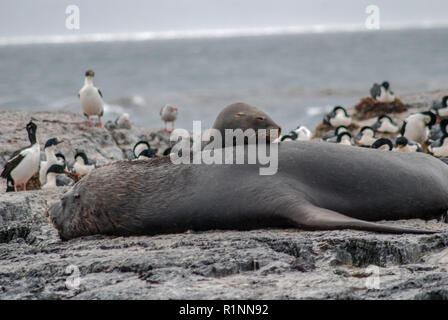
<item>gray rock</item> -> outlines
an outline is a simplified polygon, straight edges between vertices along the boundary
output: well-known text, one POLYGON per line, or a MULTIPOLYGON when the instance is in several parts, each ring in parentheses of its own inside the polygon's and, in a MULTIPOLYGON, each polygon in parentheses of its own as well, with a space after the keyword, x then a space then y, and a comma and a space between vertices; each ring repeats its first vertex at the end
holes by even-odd
POLYGON ((0 194, 0 299, 348 299, 446 299, 448 282, 448 225, 433 221, 412 220, 387 222, 444 231, 433 235, 386 235, 350 230, 309 232, 298 230, 211 231, 153 236, 125 237, 93 236, 62 242, 47 217, 47 208, 66 191, 66 187, 47 190, 0 194), (368 285, 376 275, 371 269, 378 271, 379 289, 368 285), (74 270, 79 273, 80 284, 76 286, 74 270))

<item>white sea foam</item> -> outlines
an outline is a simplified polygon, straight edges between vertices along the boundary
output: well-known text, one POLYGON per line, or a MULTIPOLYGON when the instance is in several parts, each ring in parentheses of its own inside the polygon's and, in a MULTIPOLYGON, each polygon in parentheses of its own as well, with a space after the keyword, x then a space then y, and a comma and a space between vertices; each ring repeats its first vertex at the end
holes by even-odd
MULTIPOLYGON (((159 31, 155 32, 109 33, 100 33, 57 35, 32 36, 0 37, 0 46, 17 45, 42 44, 79 43, 88 42, 142 41, 155 40, 184 39, 207 38, 241 37, 254 36, 285 35, 292 34, 319 33, 356 32, 376 32, 366 29, 363 24, 326 25, 319 25, 272 27, 242 28, 212 29, 188 30, 159 31)), ((417 23, 397 24, 381 24, 381 30, 425 29, 430 28, 444 28, 448 27, 448 22, 428 22, 422 21, 417 23)))

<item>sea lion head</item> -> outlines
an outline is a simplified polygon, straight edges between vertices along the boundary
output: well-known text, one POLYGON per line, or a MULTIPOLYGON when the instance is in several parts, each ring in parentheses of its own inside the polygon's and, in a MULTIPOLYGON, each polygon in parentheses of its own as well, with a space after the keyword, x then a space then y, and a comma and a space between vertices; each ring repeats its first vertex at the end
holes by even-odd
MULTIPOLYGON (((278 129, 278 137, 281 133, 281 127, 276 123, 264 112, 248 104, 239 102, 240 103, 234 103, 224 108, 219 114, 214 123, 213 128, 219 130, 222 136, 225 137, 225 129, 231 129, 233 130, 240 129, 244 132, 248 129, 253 129, 257 134, 264 135, 264 133, 258 131, 261 129, 266 129, 266 141, 271 143, 270 129, 278 129)), ((271 140, 277 139, 275 138, 271 140)))

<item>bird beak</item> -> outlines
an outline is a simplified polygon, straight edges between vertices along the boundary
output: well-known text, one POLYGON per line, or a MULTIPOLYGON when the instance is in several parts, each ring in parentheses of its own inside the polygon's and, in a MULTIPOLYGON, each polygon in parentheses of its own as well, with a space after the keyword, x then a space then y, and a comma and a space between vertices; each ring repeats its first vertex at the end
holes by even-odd
POLYGON ((59 144, 64 142, 64 140, 59 140, 59 138, 56 142, 56 144, 59 144))
POLYGON ((178 111, 178 108, 177 107, 173 107, 173 110, 178 111))
POLYGON ((64 172, 65 174, 69 174, 70 172, 66 169, 64 167, 64 172))

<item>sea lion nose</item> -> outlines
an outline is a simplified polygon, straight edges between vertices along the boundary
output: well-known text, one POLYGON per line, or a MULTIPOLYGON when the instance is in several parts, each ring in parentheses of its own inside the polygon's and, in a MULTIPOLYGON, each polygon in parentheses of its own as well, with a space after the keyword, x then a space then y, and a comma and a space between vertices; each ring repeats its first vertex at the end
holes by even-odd
POLYGON ((276 125, 273 125, 269 127, 268 126, 268 130, 278 130, 278 136, 280 136, 282 131, 281 127, 275 124, 276 125))

